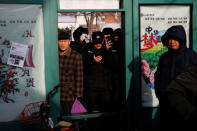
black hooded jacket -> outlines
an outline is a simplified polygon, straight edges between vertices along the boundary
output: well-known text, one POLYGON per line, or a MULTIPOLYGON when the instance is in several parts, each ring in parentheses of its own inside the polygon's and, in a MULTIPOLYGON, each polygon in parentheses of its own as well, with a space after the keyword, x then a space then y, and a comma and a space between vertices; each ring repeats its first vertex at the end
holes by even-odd
POLYGON ((157 70, 155 74, 155 89, 156 95, 158 98, 160 100, 167 87, 170 83, 171 81, 175 79, 177 75, 178 75, 188 68, 188 67, 197 65, 197 53, 186 47, 186 35, 185 31, 183 27, 179 25, 175 26, 170 27, 162 37, 162 40, 161 38, 163 45, 164 45, 168 47, 168 42, 169 38, 172 38, 179 41, 180 45, 180 48, 177 50, 172 50, 168 48, 168 51, 161 56, 158 63, 157 70))

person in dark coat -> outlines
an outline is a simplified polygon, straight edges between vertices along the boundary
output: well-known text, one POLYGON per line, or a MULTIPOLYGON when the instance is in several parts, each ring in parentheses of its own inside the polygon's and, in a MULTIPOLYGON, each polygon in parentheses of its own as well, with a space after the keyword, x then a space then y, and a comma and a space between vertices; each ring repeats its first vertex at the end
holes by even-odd
POLYGON ((122 89, 124 81, 124 63, 124 58, 121 56, 124 56, 123 46, 124 48, 123 42, 121 38, 122 34, 121 28, 118 28, 114 30, 113 33, 108 33, 112 35, 113 39, 112 38, 113 45, 111 49, 110 49, 113 55, 113 67, 112 65, 113 73, 113 81, 112 98, 112 103, 115 111, 116 110, 120 110, 123 106, 123 102, 121 101, 122 93, 122 89))
POLYGON ((113 33, 114 33, 112 28, 108 27, 107 27, 103 29, 102 32, 104 36, 103 47, 107 46, 111 46, 109 47, 113 48, 113 33))
POLYGON ((166 93, 166 99, 169 106, 168 105, 169 109, 174 113, 172 114, 174 119, 173 119, 176 124, 174 129, 179 130, 197 130, 196 124, 197 118, 197 67, 190 67, 189 69, 177 76, 175 80, 172 81, 166 90, 165 95, 166 93))
POLYGON ((118 28, 114 30, 113 36, 113 40, 114 48, 118 50, 118 51, 122 51, 122 46, 123 48, 122 41, 122 33, 121 28, 118 28))
POLYGON ((112 83, 111 69, 110 67, 112 63, 110 57, 111 59, 111 54, 109 51, 105 50, 102 48, 103 44, 102 45, 103 40, 103 36, 102 32, 98 31, 97 32, 93 32, 92 37, 92 47, 84 52, 83 54, 84 72, 84 90, 87 102, 88 111, 93 111, 97 110, 102 111, 108 111, 111 98, 111 96, 110 91, 112 87, 111 83, 112 83))
POLYGON ((90 42, 89 39, 90 39, 88 33, 88 28, 84 28, 80 26, 81 27, 79 27, 74 31, 73 35, 74 41, 71 42, 70 47, 74 50, 81 54, 82 54, 83 50, 85 50, 85 48, 88 48, 90 42))
POLYGON ((168 50, 167 52, 160 56, 159 62, 157 68, 157 70, 155 74, 155 91, 156 95, 159 100, 160 117, 161 123, 161 127, 163 130, 167 130, 164 128, 171 128, 168 126, 172 123, 170 117, 170 111, 168 110, 168 106, 164 97, 165 96, 165 92, 167 88, 171 81, 175 79, 177 75, 178 75, 185 71, 188 67, 192 66, 197 65, 197 53, 186 47, 186 33, 182 25, 176 25, 171 27, 166 31, 166 32, 161 38, 163 45, 167 46, 168 50))

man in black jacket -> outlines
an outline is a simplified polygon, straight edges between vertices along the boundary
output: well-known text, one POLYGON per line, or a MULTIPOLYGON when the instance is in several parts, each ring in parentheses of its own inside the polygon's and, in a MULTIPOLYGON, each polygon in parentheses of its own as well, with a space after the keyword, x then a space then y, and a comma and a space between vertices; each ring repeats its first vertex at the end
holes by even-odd
POLYGON ((73 35, 74 41, 71 42, 70 47, 74 50, 81 54, 82 54, 82 53, 85 49, 89 47, 90 43, 89 38, 90 40, 88 33, 88 28, 84 28, 80 26, 81 27, 79 27, 74 31, 73 35))
POLYGON ((110 91, 111 93, 112 83, 112 75, 111 66, 112 62, 111 53, 103 48, 103 43, 102 45, 103 39, 103 33, 99 31, 95 32, 93 32, 92 37, 92 47, 87 50, 83 53, 84 73, 84 82, 85 94, 87 102, 88 111, 105 111, 109 109, 109 105, 111 100, 110 91))
POLYGON ((155 93, 159 100, 159 104, 161 123, 161 128, 164 130, 169 130, 169 126, 173 123, 170 121, 174 119, 171 119, 170 112, 167 105, 166 100, 164 97, 165 96, 165 92, 167 88, 171 81, 175 79, 177 75, 178 75, 185 71, 188 67, 192 66, 197 65, 197 53, 191 50, 186 47, 186 33, 182 25, 176 25, 171 27, 166 31, 166 32, 161 38, 163 45, 167 46, 168 50, 168 51, 161 56, 158 63, 157 70, 155 74, 155 93))

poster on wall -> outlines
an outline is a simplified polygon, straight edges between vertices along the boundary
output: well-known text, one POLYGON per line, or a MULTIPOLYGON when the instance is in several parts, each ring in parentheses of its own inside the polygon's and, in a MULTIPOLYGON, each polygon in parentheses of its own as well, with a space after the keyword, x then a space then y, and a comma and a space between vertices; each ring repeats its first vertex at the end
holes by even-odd
POLYGON ((43 11, 41 5, 14 4, 0 4, 0 117, 0 122, 5 122, 18 120, 20 114, 27 104, 45 100, 46 96, 45 88, 44 53, 44 42, 43 19, 43 11))
POLYGON ((26 52, 28 47, 28 45, 25 45, 12 42, 12 43, 9 53, 7 60, 7 64, 10 65, 14 66, 23 67, 26 56, 26 52))
POLYGON ((185 29, 187 37, 187 46, 189 46, 188 42, 189 42, 190 17, 190 6, 184 5, 156 5, 148 6, 142 5, 144 6, 140 6, 140 44, 141 66, 141 80, 142 106, 145 107, 155 107, 159 106, 159 102, 155 94, 154 83, 154 74, 156 71, 159 58, 163 53, 167 51, 167 48, 162 45, 161 40, 162 35, 165 33, 168 28, 174 25, 182 25, 185 29))

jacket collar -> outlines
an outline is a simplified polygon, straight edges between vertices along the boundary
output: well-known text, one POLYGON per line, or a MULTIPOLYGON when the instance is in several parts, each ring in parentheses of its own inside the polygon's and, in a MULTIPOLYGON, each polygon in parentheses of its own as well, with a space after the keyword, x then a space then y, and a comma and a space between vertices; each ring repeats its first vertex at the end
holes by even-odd
POLYGON ((71 54, 71 50, 72 50, 69 46, 68 49, 67 49, 63 52, 60 53, 61 56, 65 55, 66 56, 70 56, 71 54))

